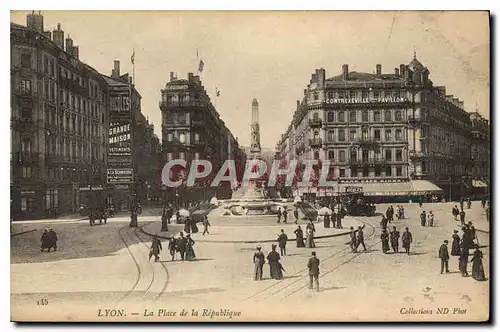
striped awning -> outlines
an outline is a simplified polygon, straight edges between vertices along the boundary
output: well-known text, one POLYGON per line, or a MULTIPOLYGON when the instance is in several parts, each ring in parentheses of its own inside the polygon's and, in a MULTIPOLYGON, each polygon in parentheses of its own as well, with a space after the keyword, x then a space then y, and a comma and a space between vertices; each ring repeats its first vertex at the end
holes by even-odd
POLYGON ((440 192, 443 190, 431 182, 426 180, 413 180, 411 181, 410 181, 413 188, 411 192, 415 195, 422 194, 436 192, 440 192))
POLYGON ((412 187, 409 181, 406 182, 391 182, 383 183, 385 182, 375 183, 364 183, 363 186, 365 196, 403 196, 411 194, 412 187))
POLYGON ((485 188, 489 186, 487 184, 480 180, 473 180, 472 183, 473 187, 478 187, 476 188, 480 187, 485 188))

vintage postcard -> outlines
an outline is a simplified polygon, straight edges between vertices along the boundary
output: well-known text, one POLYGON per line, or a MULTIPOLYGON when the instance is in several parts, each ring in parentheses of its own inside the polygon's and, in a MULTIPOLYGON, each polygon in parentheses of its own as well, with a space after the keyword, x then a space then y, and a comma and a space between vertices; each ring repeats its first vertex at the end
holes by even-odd
POLYGON ((490 320, 490 196, 491 180, 490 65, 490 14, 486 11, 439 12, 263 11, 32 11, 11 11, 10 35, 11 113, 10 135, 11 321, 24 322, 482 322, 490 320))

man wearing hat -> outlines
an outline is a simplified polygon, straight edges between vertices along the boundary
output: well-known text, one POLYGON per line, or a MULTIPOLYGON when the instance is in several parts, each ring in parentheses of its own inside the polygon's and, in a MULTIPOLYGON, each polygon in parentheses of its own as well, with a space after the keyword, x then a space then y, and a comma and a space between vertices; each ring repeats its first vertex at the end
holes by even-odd
POLYGON ((314 279, 316 287, 316 291, 319 291, 319 268, 320 262, 318 258, 316 256, 316 252, 314 251, 311 253, 312 255, 309 259, 307 266, 309 270, 309 289, 313 289, 313 279, 314 279))
POLYGON ((256 249, 258 250, 254 253, 253 261, 255 266, 254 275, 254 280, 262 280, 263 270, 263 266, 265 262, 265 257, 263 253, 261 251, 261 247, 259 244, 256 249))
POLYGON ((439 251, 439 257, 441 260, 441 274, 445 273, 443 272, 450 273, 448 264, 449 258, 448 247, 447 249, 448 240, 444 240, 444 243, 440 246, 439 251))

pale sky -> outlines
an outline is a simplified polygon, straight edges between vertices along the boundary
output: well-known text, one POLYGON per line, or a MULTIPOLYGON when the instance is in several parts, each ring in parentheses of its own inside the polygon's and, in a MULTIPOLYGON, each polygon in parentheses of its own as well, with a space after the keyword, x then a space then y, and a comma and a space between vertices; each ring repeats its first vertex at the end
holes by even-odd
MULTIPOLYGON (((402 63, 408 64, 412 60, 414 48, 418 58, 430 71, 430 77, 435 85, 445 85, 447 93, 464 100, 467 111, 473 111, 477 105, 480 113, 489 119, 489 47, 490 49, 488 12, 253 12, 183 12, 147 11, 123 12, 43 11, 45 30, 54 30, 60 22, 66 38, 68 33, 79 47, 80 59, 106 75, 110 75, 114 60, 121 60, 121 73, 132 72, 130 57, 135 46, 136 86, 142 96, 142 111, 155 125, 155 131, 161 139, 161 113, 158 106, 160 91, 168 81, 170 71, 176 72, 179 78, 187 78, 187 72, 197 72, 196 48, 205 65, 201 78, 206 89, 223 120, 242 145, 250 145, 251 102, 254 97, 258 99, 260 107, 261 144, 272 149, 289 124, 296 106, 296 100, 301 98, 314 69, 324 67, 328 78, 340 74, 342 64, 347 63, 350 71, 373 72, 377 63, 382 64, 383 73, 391 73, 402 63), (215 85, 221 92, 220 98, 215 98, 215 85)), ((26 12, 12 12, 11 21, 26 26, 26 12)))

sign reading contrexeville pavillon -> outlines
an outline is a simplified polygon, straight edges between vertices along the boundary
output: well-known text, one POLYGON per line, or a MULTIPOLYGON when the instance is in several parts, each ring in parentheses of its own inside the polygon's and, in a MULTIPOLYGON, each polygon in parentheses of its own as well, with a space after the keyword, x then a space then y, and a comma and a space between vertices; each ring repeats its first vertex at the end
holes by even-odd
POLYGON ((110 139, 108 151, 108 157, 107 184, 129 184, 133 183, 133 170, 132 151, 131 128, 132 124, 131 101, 131 90, 130 85, 124 84, 119 85, 110 86, 110 105, 109 122, 110 120, 109 135, 110 139))

